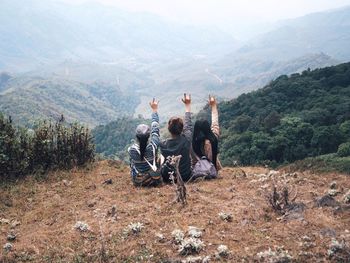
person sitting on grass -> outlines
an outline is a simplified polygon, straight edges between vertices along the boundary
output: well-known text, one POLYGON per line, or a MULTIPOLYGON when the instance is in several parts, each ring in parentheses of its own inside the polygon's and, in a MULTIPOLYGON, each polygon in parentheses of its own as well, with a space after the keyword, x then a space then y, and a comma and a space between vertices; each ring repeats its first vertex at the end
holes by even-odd
POLYGON ((167 161, 167 157, 180 155, 182 156, 179 165, 179 171, 183 181, 188 181, 191 177, 192 173, 191 168, 191 159, 190 154, 192 135, 191 108, 191 95, 187 95, 186 92, 182 101, 185 106, 185 117, 184 121, 179 117, 172 117, 168 122, 168 131, 170 132, 171 138, 161 143, 160 146, 161 153, 165 160, 161 168, 161 175, 164 182, 169 183, 170 181, 170 173, 175 170, 171 166, 167 161))
POLYGON ((161 178, 159 170, 157 164, 157 153, 160 141, 159 130, 159 125, 158 106, 159 100, 158 102, 153 98, 152 102, 149 103, 152 109, 152 121, 151 128, 145 124, 141 124, 137 126, 136 131, 136 137, 137 141, 133 145, 128 148, 129 158, 130 156, 130 162, 131 174, 132 180, 135 186, 155 186, 161 183, 161 178))
MULTIPOLYGON (((218 158, 218 140, 220 135, 220 131, 218 117, 218 111, 216 99, 212 96, 209 95, 209 99, 208 102, 211 109, 211 126, 208 120, 202 119, 196 121, 194 127, 192 143, 192 163, 195 171, 195 166, 198 161, 204 157, 212 163, 215 167, 217 173, 222 167, 220 162, 218 158)), ((215 175, 210 178, 216 177, 215 175)))

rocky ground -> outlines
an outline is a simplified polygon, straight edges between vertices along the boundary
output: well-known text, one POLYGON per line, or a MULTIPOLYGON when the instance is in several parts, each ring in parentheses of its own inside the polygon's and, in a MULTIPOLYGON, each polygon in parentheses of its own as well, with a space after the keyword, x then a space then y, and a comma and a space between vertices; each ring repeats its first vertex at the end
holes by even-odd
POLYGON ((255 167, 243 168, 225 168, 218 179, 187 184, 187 206, 174 202, 175 196, 174 186, 169 185, 153 188, 140 189, 132 186, 128 172, 128 168, 118 163, 103 161, 88 169, 65 172, 53 172, 46 178, 29 178, 10 184, 2 184, 0 190, 0 262, 217 262, 350 262, 350 181, 349 176, 340 174, 313 174, 309 172, 272 171, 268 169, 255 167))

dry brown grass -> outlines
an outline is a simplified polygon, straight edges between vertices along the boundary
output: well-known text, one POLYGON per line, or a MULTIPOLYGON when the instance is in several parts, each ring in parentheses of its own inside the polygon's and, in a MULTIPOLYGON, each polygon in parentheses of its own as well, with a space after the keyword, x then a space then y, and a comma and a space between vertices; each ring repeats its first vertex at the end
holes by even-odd
MULTIPOLYGON (((131 182, 128 168, 102 161, 89 170, 79 170, 68 172, 56 172, 49 175, 48 179, 40 182, 30 177, 9 186, 2 186, 0 194, 0 219, 18 220, 22 223, 13 229, 18 235, 13 251, 7 253, 2 248, 11 229, 10 224, 0 224, 1 245, 0 262, 160 262, 172 259, 185 259, 177 253, 177 246, 171 241, 171 232, 175 229, 187 230, 189 226, 195 226, 204 230, 202 239, 207 247, 199 255, 204 256, 209 255, 213 258, 218 245, 227 245, 231 253, 229 258, 222 261, 235 262, 244 259, 250 262, 257 259, 255 254, 275 246, 282 246, 296 259, 303 263, 303 258, 299 256, 301 237, 305 235, 311 237, 316 246, 307 250, 315 255, 309 262, 319 259, 327 260, 327 250, 332 238, 321 232, 335 232, 336 238, 350 236, 345 232, 350 229, 350 211, 334 214, 334 208, 314 208, 314 199, 323 195, 327 190, 331 181, 337 181, 339 190, 344 194, 350 187, 349 176, 339 174, 315 175, 306 172, 297 176, 288 178, 289 184, 298 189, 298 197, 296 201, 306 204, 303 220, 280 220, 266 201, 266 194, 272 187, 272 178, 260 183, 253 174, 266 173, 267 169, 254 167, 243 168, 248 177, 243 177, 237 168, 225 168, 221 173, 222 178, 210 181, 203 181, 187 185, 188 205, 184 207, 173 203, 175 195, 173 187, 166 185, 155 188, 134 188, 131 182), (131 222, 140 222, 145 225, 140 234, 126 236, 123 231, 131 222), (81 233, 73 228, 77 221, 85 221, 91 228, 90 232, 81 233), (117 208, 117 221, 105 216, 114 204, 117 208), (219 216, 220 211, 234 215, 232 222, 224 222, 219 216), (110 186, 101 183, 110 177, 114 181, 110 186), (155 236, 160 233, 166 237, 162 242, 155 236), (92 207, 87 206, 93 199, 97 203, 92 207)), ((341 201, 342 194, 335 198, 341 201)))

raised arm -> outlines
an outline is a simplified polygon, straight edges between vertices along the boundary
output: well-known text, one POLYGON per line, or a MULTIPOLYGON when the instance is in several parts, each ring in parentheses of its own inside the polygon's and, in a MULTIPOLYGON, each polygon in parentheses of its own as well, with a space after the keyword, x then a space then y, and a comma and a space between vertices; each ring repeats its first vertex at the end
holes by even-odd
POLYGON ((218 117, 218 111, 217 102, 215 98, 215 97, 209 95, 209 100, 208 102, 211 108, 211 118, 212 120, 211 129, 217 138, 219 138, 220 134, 219 122, 218 117))
POLYGON ((157 148, 160 142, 159 125, 159 123, 158 108, 159 101, 156 101, 154 97, 153 100, 149 103, 152 109, 152 115, 151 134, 151 143, 153 143, 157 148))
POLYGON ((188 96, 185 92, 183 100, 182 101, 185 105, 185 113, 184 126, 183 133, 187 140, 191 142, 192 140, 192 129, 191 110, 191 96, 189 93, 188 96))

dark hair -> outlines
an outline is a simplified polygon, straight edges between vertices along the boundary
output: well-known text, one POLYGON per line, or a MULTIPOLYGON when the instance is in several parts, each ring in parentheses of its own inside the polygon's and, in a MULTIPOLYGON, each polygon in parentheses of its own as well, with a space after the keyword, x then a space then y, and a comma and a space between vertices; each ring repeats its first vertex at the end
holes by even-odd
POLYGON ((138 140, 140 147, 140 160, 142 161, 144 159, 145 151, 147 146, 149 135, 137 135, 136 137, 138 140))
POLYGON ((218 139, 212 131, 209 122, 206 120, 197 120, 195 123, 194 127, 193 136, 192 147, 196 155, 201 158, 203 156, 205 156, 204 149, 204 144, 206 139, 210 141, 211 145, 212 153, 212 162, 217 169, 218 142, 218 139))
POLYGON ((182 133, 183 129, 183 120, 181 118, 177 117, 173 117, 169 119, 168 124, 168 129, 171 134, 176 135, 180 135, 182 133))

